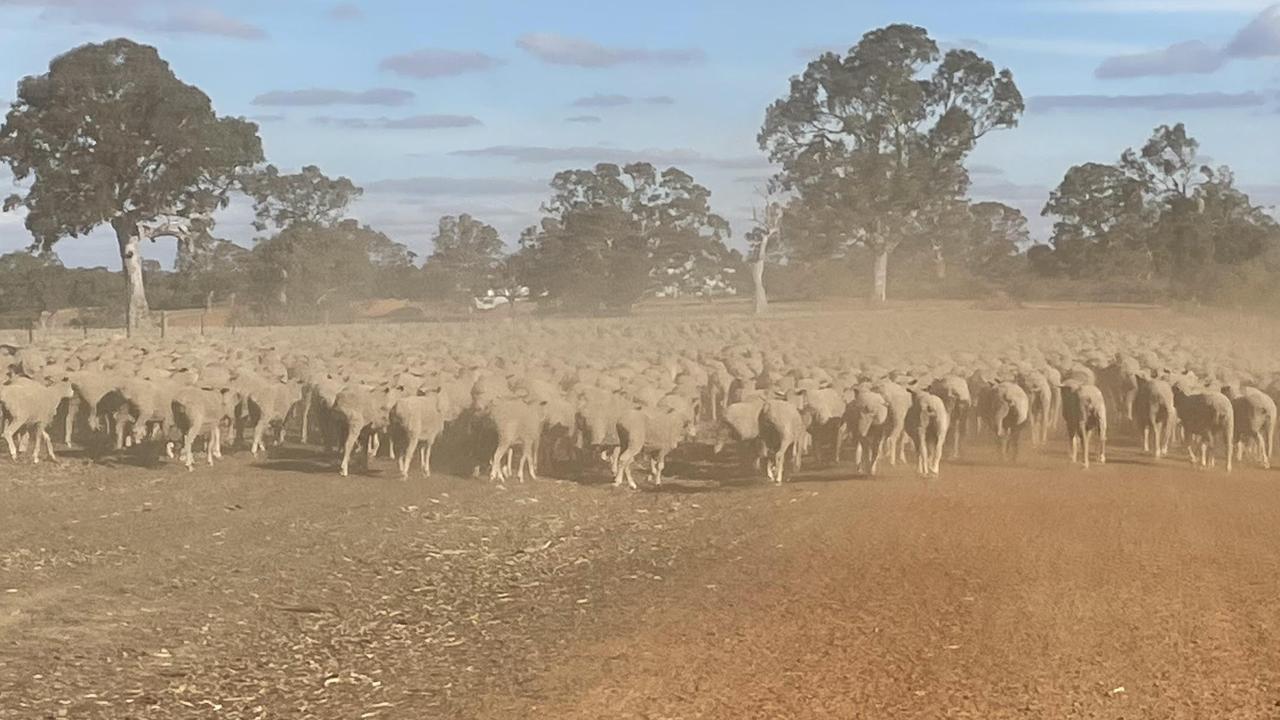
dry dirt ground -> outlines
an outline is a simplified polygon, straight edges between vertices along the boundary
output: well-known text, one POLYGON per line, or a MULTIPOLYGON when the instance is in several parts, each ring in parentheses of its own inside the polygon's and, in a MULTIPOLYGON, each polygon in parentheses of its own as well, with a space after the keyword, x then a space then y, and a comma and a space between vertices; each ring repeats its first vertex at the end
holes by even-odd
MULTIPOLYGON (((348 480, 337 477, 331 460, 293 446, 257 463, 244 452, 196 472, 72 458, 59 465, 0 462, 0 718, 689 718, 1280 718, 1280 471, 1196 472, 1180 457, 1152 462, 1122 433, 1105 465, 1085 472, 1068 465, 1060 436, 1012 466, 995 461, 987 439, 931 482, 900 466, 875 479, 853 477, 847 468, 815 467, 782 487, 765 486, 728 463, 694 455, 668 467, 684 480, 638 493, 613 490, 595 476, 495 488, 477 480, 439 477, 401 482, 386 458, 348 480)), ((1148 310, 1092 311, 1097 322, 1142 324, 1148 310)))

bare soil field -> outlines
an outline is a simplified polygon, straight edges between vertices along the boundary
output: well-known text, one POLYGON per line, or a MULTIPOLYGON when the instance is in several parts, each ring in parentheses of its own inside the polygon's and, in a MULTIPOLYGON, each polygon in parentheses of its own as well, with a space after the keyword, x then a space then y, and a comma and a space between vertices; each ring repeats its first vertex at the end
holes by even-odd
MULTIPOLYGON (((1014 464, 998 461, 989 435, 930 481, 899 465, 872 479, 816 462, 782 486, 767 486, 731 458, 691 449, 668 462, 669 484, 637 493, 611 489, 603 471, 580 472, 499 488, 472 478, 400 476, 385 457, 347 479, 317 450, 288 444, 258 462, 242 451, 213 468, 92 459, 70 451, 59 465, 0 462, 0 718, 647 718, 1280 718, 1280 470, 1194 471, 1181 448, 1159 462, 1140 453, 1140 441, 1121 427, 1104 465, 1084 471, 1069 464, 1061 432, 1014 464)), ((833 314, 831 321, 876 327, 948 324, 983 330, 1053 325, 1174 330, 1206 339, 1280 346, 1276 325, 1215 315, 1189 316, 1153 308, 1049 306, 991 313, 943 305, 833 314)), ((781 308, 778 323, 816 310, 781 308)))

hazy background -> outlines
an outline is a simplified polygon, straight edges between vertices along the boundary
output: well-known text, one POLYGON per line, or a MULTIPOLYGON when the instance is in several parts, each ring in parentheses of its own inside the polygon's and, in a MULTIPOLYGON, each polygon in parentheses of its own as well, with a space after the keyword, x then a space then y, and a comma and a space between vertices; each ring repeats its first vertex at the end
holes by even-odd
MULTIPOLYGON (((1280 202, 1280 145, 1280 7, 1253 0, 986 1, 846 2, 832 0, 780 3, 752 0, 646 3, 473 1, 465 4, 388 0, 336 3, 297 0, 176 2, 168 0, 0 0, 0 98, 7 106, 19 77, 45 71, 50 58, 77 45, 123 35, 158 47, 180 77, 209 93, 218 112, 258 119, 268 158, 285 170, 316 163, 330 176, 347 175, 367 190, 351 213, 425 256, 439 215, 468 212, 495 225, 509 244, 535 219, 548 179, 558 170, 609 160, 641 159, 685 167, 714 192, 713 207, 734 224, 733 246, 741 247, 753 191, 771 171, 754 142, 766 106, 785 93, 788 81, 821 49, 846 49, 871 28, 898 21, 920 24, 945 43, 973 46, 998 65, 1010 67, 1029 105, 1018 131, 991 134, 972 155, 973 199, 996 199, 1024 210, 1037 240, 1047 240, 1048 226, 1038 212, 1068 166, 1091 160, 1110 162, 1126 147, 1140 145, 1159 123, 1184 121, 1217 163, 1229 163, 1257 204, 1280 202)), ((119 265, 113 236, 59 242, 56 250, 67 265, 119 265)), ((217 235, 248 244, 252 235, 249 202, 240 202, 221 215, 217 235)), ((0 214, 0 254, 30 243, 18 214, 0 214)), ((144 251, 170 264, 174 243, 165 240, 144 251)), ((0 195, 12 182, 1 169, 0 195)))

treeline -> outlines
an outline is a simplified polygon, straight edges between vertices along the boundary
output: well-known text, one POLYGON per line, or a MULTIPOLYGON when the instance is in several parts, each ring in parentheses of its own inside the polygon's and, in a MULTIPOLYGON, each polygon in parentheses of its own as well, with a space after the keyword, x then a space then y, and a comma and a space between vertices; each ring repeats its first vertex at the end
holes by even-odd
POLYGON ((624 312, 644 296, 754 291, 761 311, 769 298, 859 294, 882 302, 890 296, 1068 296, 1083 299, 1181 299, 1236 303, 1243 297, 1276 292, 1280 242, 1275 220, 1241 191, 1228 167, 1207 167, 1183 125, 1161 126, 1147 143, 1109 164, 1089 163, 1069 169, 1042 212, 1056 221, 1049 245, 1031 245, 1025 215, 1007 204, 972 201, 966 160, 985 136, 1017 127, 1025 104, 1012 74, 967 48, 942 51, 922 27, 893 25, 869 32, 845 54, 823 53, 792 79, 787 94, 768 107, 757 143, 779 170, 763 189, 744 255, 729 248, 730 226, 711 206, 711 192, 684 170, 640 163, 565 170, 552 177, 540 221, 508 244, 484 220, 463 214, 439 219, 431 253, 425 258, 349 214, 362 190, 347 178, 331 178, 312 165, 290 175, 267 163, 256 125, 242 118, 219 117, 204 92, 179 80, 153 48, 122 39, 80 47, 54 59, 44 75, 23 78, 0 132, 0 154, 23 190, 4 200, 4 210, 25 212, 33 250, 0 257, 0 310, 47 311, 70 306, 120 306, 131 325, 144 321, 151 307, 195 307, 231 298, 265 322, 307 322, 341 315, 341 309, 362 298, 391 297, 470 303, 478 296, 536 297, 542 309, 567 312, 624 312), (122 272, 62 268, 55 256, 58 241, 110 227, 120 251, 122 272), (212 216, 238 194, 253 200, 256 236, 249 248, 217 238, 212 216), (176 268, 167 272, 142 257, 147 244, 163 237, 178 243, 176 268))

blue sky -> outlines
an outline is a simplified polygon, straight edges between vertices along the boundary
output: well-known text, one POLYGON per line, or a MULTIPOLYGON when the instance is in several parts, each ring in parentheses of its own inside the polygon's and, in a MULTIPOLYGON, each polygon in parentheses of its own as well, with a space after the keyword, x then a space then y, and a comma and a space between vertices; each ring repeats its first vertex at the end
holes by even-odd
MULTIPOLYGON (((613 160, 645 159, 686 169, 713 191, 713 204, 734 226, 736 243, 748 227, 754 190, 770 172, 754 142, 766 107, 821 49, 846 49, 868 30, 894 22, 919 23, 943 44, 966 45, 1011 70, 1031 106, 1018 129, 990 135, 971 157, 975 198, 1007 201, 1028 213, 1037 237, 1047 238, 1048 222, 1037 217, 1049 191, 1073 163, 1114 160, 1125 147, 1140 145, 1157 124, 1184 121, 1214 164, 1229 163, 1260 204, 1280 203, 1280 7, 1252 0, 922 0, 899 2, 729 0, 633 3, 575 0, 446 2, 397 0, 316 1, 272 0, 0 0, 0 99, 7 103, 19 78, 44 71, 51 57, 80 44, 125 36, 157 46, 181 78, 208 92, 218 113, 259 119, 268 160, 287 170, 314 163, 331 175, 347 175, 368 190, 353 214, 425 255, 438 216, 466 211, 497 226, 510 244, 536 218, 547 180, 558 170, 613 160)), ((113 238, 97 234, 60 243, 57 250, 67 264, 118 266, 113 238)), ((252 233, 243 201, 219 216, 218 234, 247 244, 252 233)), ((0 252, 30 243, 18 215, 0 214, 0 252)), ((162 241, 144 251, 168 263, 172 242, 162 241)), ((0 195, 12 181, 0 175, 0 195)))

